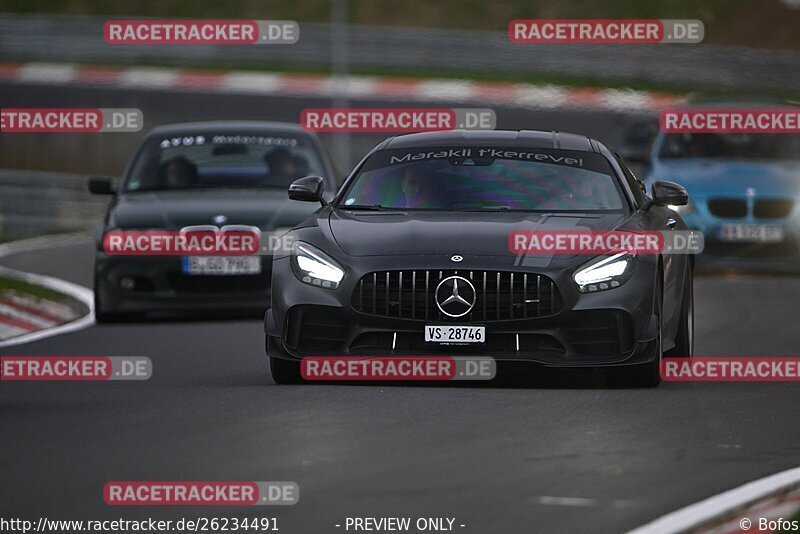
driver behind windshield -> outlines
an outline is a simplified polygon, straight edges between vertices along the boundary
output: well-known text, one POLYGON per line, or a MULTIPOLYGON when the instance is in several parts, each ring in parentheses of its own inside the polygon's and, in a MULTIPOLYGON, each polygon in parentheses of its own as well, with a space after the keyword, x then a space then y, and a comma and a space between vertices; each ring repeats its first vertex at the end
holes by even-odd
POLYGON ((187 188, 195 182, 197 175, 196 166, 183 156, 179 156, 163 162, 160 168, 161 181, 165 188, 170 189, 180 189, 187 188))

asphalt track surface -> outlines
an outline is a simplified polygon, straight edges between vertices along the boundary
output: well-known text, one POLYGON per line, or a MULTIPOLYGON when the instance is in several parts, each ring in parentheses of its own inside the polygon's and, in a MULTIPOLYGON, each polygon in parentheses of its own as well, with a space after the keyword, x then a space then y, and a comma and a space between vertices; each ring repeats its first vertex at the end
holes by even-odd
MULTIPOLYGON (((800 465, 797 423, 800 398, 796 384, 664 384, 657 389, 609 389, 593 374, 530 372, 510 386, 470 384, 455 386, 316 385, 279 387, 271 381, 263 348, 263 332, 260 320, 195 320, 100 326, 0 351, 0 355, 77 355, 150 356, 155 372, 148 382, 62 383, 0 383, 0 518, 124 519, 199 517, 277 517, 281 533, 340 533, 346 517, 455 517, 456 532, 488 533, 529 532, 616 532, 628 530, 678 508, 771 473, 800 465), (292 480, 300 485, 300 503, 287 507, 227 508, 166 507, 112 508, 103 503, 102 486, 110 480, 292 480)), ((797 355, 800 335, 797 325, 800 280, 787 277, 729 275, 698 278, 696 285, 697 354, 704 355, 797 355)), ((92 246, 88 243, 6 256, 0 265, 91 285, 92 246)), ((534 117, 538 126, 551 127, 552 113, 498 112, 499 126, 514 128, 534 117)), ((561 130, 600 130, 619 118, 590 115, 591 127, 580 128, 580 114, 566 113, 561 130)), ((18 105, 5 99, 20 88, 0 91, 4 105, 18 105)))

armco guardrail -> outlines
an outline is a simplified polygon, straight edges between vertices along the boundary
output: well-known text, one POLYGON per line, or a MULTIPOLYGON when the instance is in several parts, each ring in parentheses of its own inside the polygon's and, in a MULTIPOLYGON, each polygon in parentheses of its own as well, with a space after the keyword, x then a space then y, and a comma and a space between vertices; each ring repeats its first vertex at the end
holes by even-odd
MULTIPOLYGON (((349 25, 347 33, 348 58, 352 68, 427 70, 432 72, 465 71, 550 74, 619 81, 724 88, 753 91, 774 90, 793 92, 800 86, 800 52, 757 50, 744 47, 699 44, 615 45, 526 45, 510 43, 505 32, 349 25)), ((22 60, 119 63, 158 62, 193 64, 276 66, 319 68, 329 65, 333 25, 301 23, 299 42, 293 45, 263 46, 109 46, 102 39, 103 16, 19 15, 1 14, 0 19, 0 57, 15 61, 22 60)))
POLYGON ((39 235, 93 229, 100 225, 110 197, 93 196, 87 189, 87 178, 83 176, 57 173, 23 171, 0 169, 0 238, 7 240, 25 238, 39 235))

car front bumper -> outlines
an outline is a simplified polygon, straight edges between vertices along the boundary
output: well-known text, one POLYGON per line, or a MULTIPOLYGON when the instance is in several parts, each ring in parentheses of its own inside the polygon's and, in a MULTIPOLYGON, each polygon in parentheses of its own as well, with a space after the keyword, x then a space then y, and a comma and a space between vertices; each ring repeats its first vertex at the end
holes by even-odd
POLYGON ((98 251, 95 263, 95 282, 96 302, 101 303, 102 311, 110 313, 172 312, 212 311, 262 313, 268 307, 270 295, 271 257, 261 257, 262 273, 254 275, 187 275, 182 272, 180 256, 111 256, 98 251), (134 281, 132 288, 125 288, 121 282, 124 277, 134 281))
POLYGON ((553 280, 563 302, 558 312, 547 316, 494 320, 464 320, 435 317, 410 319, 357 311, 354 301, 359 281, 368 273, 398 270, 398 256, 383 257, 362 257, 345 265, 346 275, 338 289, 332 290, 312 286, 299 281, 292 271, 289 258, 277 258, 273 265, 273 286, 272 305, 265 317, 265 333, 272 338, 270 357, 298 360, 306 356, 488 356, 500 361, 524 361, 559 367, 589 367, 640 364, 656 359, 657 320, 654 311, 654 286, 657 264, 653 256, 636 259, 632 277, 619 287, 594 293, 580 293, 572 279, 573 272, 592 258, 587 256, 583 261, 556 257, 545 262, 509 257, 468 256, 455 268, 449 256, 431 257, 402 256, 402 266, 405 273, 441 270, 446 273, 458 272, 468 276, 481 271, 498 271, 544 275, 553 280), (433 324, 483 325, 486 329, 486 343, 470 345, 440 345, 424 342, 424 326, 433 324))

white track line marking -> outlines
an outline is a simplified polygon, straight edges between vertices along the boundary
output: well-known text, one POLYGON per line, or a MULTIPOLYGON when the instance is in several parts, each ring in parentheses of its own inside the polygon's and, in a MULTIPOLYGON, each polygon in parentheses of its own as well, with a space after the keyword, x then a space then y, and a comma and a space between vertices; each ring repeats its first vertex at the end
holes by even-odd
POLYGON ((767 498, 770 494, 789 489, 793 486, 800 485, 800 466, 762 478, 688 506, 666 515, 631 531, 627 534, 647 534, 681 532, 690 530, 722 516, 738 508, 755 503, 761 499, 767 498))
POLYGON ((542 496, 537 499, 539 504, 547 505, 568 506, 589 507, 593 507, 598 502, 594 499, 589 498, 567 497, 542 496))
MULTIPOLYGON (((0 266, 0 275, 6 276, 20 280, 65 294, 83 303, 89 309, 89 313, 74 321, 53 327, 26 334, 4 341, 0 341, 0 348, 28 343, 34 341, 83 329, 95 324, 93 291, 86 287, 53 277, 18 271, 0 266)), ((47 236, 0 245, 0 257, 45 248, 56 247, 85 242, 88 236, 84 234, 73 234, 64 236, 47 236)))

